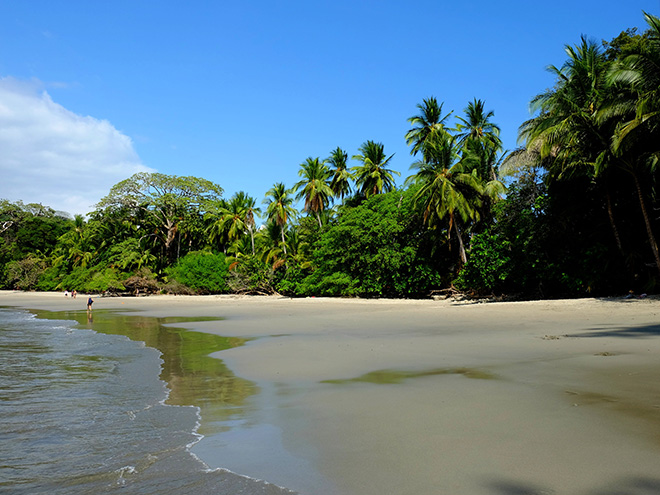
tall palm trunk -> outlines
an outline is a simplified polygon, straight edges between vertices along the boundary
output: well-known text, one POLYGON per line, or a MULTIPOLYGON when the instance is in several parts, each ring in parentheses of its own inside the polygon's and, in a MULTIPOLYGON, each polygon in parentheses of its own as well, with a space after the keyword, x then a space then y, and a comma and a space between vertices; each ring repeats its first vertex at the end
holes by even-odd
POLYGON ((254 235, 252 226, 250 225, 248 225, 248 230, 250 234, 251 243, 252 255, 256 254, 255 253, 254 235))
POLYGON ((620 253, 623 256, 625 253, 623 249, 621 239, 615 221, 613 210, 611 197, 609 189, 606 185, 606 203, 608 215, 610 223, 617 246, 620 253))
POLYGON ((457 221, 455 221, 454 224, 455 230, 456 232, 459 245, 459 252, 461 260, 463 265, 467 263, 466 250, 465 252, 464 244, 463 242, 461 233, 457 221))
POLYGON ((642 211, 649 240, 655 258, 656 266, 660 272, 660 254, 655 236, 652 229, 641 186, 635 170, 631 170, 631 171, 637 191, 641 209, 642 211))
POLYGON ((461 233, 458 224, 458 222, 454 216, 453 212, 449 214, 449 228, 448 230, 449 248, 451 251, 451 233, 452 225, 456 233, 459 247, 459 255, 463 265, 467 262, 467 258, 461 233))
POLYGON ((284 226, 281 226, 281 237, 283 249, 283 251, 286 257, 287 253, 285 240, 284 231, 284 226))

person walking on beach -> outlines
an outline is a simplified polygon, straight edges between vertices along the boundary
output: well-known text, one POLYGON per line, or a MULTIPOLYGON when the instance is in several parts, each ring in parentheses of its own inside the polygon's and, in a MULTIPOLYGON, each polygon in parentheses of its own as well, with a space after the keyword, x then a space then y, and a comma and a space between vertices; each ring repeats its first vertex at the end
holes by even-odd
POLYGON ((93 300, 91 296, 88 298, 87 305, 87 310, 90 311, 92 310, 92 305, 94 301, 93 300))

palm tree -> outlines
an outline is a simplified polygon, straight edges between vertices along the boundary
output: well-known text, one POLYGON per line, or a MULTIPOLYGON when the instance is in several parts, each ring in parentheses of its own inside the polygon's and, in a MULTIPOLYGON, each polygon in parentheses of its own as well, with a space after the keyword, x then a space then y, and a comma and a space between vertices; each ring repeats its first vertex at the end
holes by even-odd
POLYGON ((237 191, 228 202, 221 199, 217 209, 217 214, 211 215, 214 220, 207 229, 212 242, 218 239, 220 239, 230 245, 241 241, 245 234, 249 232, 252 251, 253 255, 255 250, 254 243, 255 216, 260 215, 261 211, 259 208, 255 208, 255 199, 251 197, 243 191, 237 191))
POLYGON ((217 224, 215 228, 216 232, 222 232, 229 244, 240 240, 245 234, 247 230, 246 217, 246 210, 243 201, 244 192, 238 192, 231 199, 222 206, 219 212, 219 216, 215 223, 217 224))
POLYGON ((362 165, 354 167, 351 170, 355 177, 356 185, 359 189, 359 193, 366 198, 376 194, 390 191, 394 189, 394 181, 393 174, 400 175, 400 172, 385 168, 394 154, 386 157, 383 144, 368 140, 360 146, 358 150, 360 154, 354 155, 352 158, 362 163, 362 165))
POLYGON ((280 267, 285 264, 287 255, 285 250, 288 243, 280 241, 283 230, 275 221, 268 221, 263 227, 260 239, 260 260, 270 265, 275 269, 280 267))
POLYGON ((412 164, 410 168, 418 171, 406 180, 407 183, 413 183, 421 185, 414 197, 416 204, 422 204, 424 221, 431 228, 437 228, 446 216, 448 220, 447 236, 450 240, 453 228, 459 245, 459 255, 463 264, 467 262, 467 258, 461 230, 460 223, 466 224, 480 219, 480 209, 485 198, 493 200, 503 192, 503 185, 498 181, 483 182, 474 169, 470 172, 465 171, 463 162, 459 160, 459 148, 456 137, 445 133, 436 133, 425 141, 423 148, 423 159, 412 164))
POLYGON ((644 191, 643 177, 648 173, 655 174, 660 158, 660 152, 657 145, 660 136, 660 18, 644 12, 645 18, 649 26, 648 39, 636 46, 611 67, 609 79, 618 91, 617 101, 604 110, 604 116, 615 115, 622 119, 613 134, 612 149, 619 162, 620 168, 630 174, 633 180, 650 244, 658 270, 660 271, 660 252, 652 226, 644 191))
POLYGON ((417 104, 417 108, 420 110, 420 114, 409 118, 408 122, 412 124, 413 128, 406 133, 405 138, 408 145, 412 145, 411 155, 415 155, 423 149, 423 145, 429 135, 435 132, 441 132, 445 130, 445 122, 452 112, 442 117, 442 108, 444 103, 439 104, 436 98, 432 96, 423 100, 423 104, 417 104))
POLYGON ((209 207, 209 209, 204 216, 205 224, 206 224, 205 231, 211 243, 217 243, 223 248, 223 252, 226 253, 227 249, 227 235, 226 228, 227 224, 222 222, 223 212, 229 210, 229 203, 224 199, 219 199, 214 203, 213 207, 209 207))
POLYGON ((286 254, 285 229, 290 217, 295 216, 296 212, 292 205, 294 200, 291 196, 291 191, 287 189, 283 183, 276 183, 266 194, 264 202, 267 206, 266 214, 268 219, 276 224, 280 229, 282 246, 285 256, 286 254))
POLYGON ((237 194, 242 194, 242 201, 245 211, 245 223, 247 228, 250 235, 252 255, 256 254, 255 253, 255 248, 254 233, 256 225, 255 216, 258 217, 261 215, 261 209, 255 206, 256 200, 245 193, 241 191, 237 194))
POLYGON ((615 108, 621 116, 631 117, 619 127, 613 141, 613 146, 617 152, 628 146, 633 146, 636 140, 636 134, 646 135, 650 132, 657 132, 660 125, 660 18, 644 12, 645 18, 649 26, 648 37, 644 42, 635 45, 618 61, 612 67, 609 74, 609 81, 623 89, 623 93, 616 95, 624 101, 619 101, 615 108))
POLYGON ((494 115, 493 111, 486 112, 484 102, 475 98, 464 110, 466 118, 458 117, 457 132, 457 142, 459 146, 469 149, 473 156, 479 156, 481 160, 479 172, 483 179, 492 180, 496 178, 496 173, 493 165, 497 160, 496 155, 502 148, 502 143, 499 137, 500 128, 490 120, 494 115))
POLYGON ((332 168, 332 177, 330 185, 334 196, 342 199, 351 193, 351 188, 350 181, 353 180, 353 176, 347 168, 348 156, 346 152, 339 147, 332 151, 330 156, 326 161, 332 168))
POLYGON ((531 103, 532 111, 539 111, 539 115, 522 124, 519 130, 520 139, 525 140, 527 149, 538 150, 539 158, 548 165, 549 180, 569 179, 578 176, 587 177, 597 182, 603 188, 608 217, 619 251, 624 253, 614 216, 612 202, 608 185, 610 170, 616 161, 613 156, 610 140, 614 127, 611 118, 604 118, 601 110, 612 93, 607 85, 608 62, 605 55, 596 44, 583 37, 579 46, 565 46, 568 58, 561 68, 550 66, 547 70, 556 76, 557 82, 554 87, 536 96, 531 103))
POLYGON ((318 157, 314 158, 308 157, 300 166, 299 175, 304 178, 295 184, 293 189, 298 191, 296 199, 305 199, 304 210, 309 213, 313 211, 318 221, 319 227, 322 227, 320 214, 328 205, 333 195, 333 192, 328 183, 330 176, 330 169, 318 157))

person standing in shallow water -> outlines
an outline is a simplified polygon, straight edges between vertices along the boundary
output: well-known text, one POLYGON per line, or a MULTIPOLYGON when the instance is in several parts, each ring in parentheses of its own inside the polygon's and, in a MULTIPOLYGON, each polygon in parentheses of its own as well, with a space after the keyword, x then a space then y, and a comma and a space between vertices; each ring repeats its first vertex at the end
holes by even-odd
POLYGON ((93 301, 92 297, 89 297, 87 303, 87 310, 90 311, 92 310, 92 305, 94 301, 93 301))

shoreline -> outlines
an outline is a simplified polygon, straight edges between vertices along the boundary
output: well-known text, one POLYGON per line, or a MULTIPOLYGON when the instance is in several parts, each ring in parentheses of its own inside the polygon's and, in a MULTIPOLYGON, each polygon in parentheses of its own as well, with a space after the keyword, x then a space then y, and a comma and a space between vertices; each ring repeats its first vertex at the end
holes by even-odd
MULTIPOLYGON (((275 296, 145 296, 139 298, 97 298, 93 309, 136 310, 145 316, 221 316, 223 321, 186 323, 180 326, 193 330, 250 339, 249 344, 216 354, 237 376, 255 382, 261 391, 248 421, 253 427, 235 428, 232 434, 205 439, 204 461, 214 468, 213 454, 224 441, 228 452, 217 455, 217 463, 230 451, 252 444, 250 475, 311 495, 318 493, 353 494, 450 492, 455 494, 560 493, 584 494, 615 489, 630 493, 632 482, 660 488, 657 466, 660 461, 660 303, 654 299, 584 299, 474 303, 425 300, 375 300, 320 298, 292 299, 275 296), (306 468, 329 482, 323 491, 315 491, 303 480, 306 468), (293 466, 280 465, 274 474, 287 479, 267 478, 278 452, 293 466)), ((27 293, 0 290, 0 305, 49 310, 85 309, 86 295, 72 301, 61 293, 27 293)))

